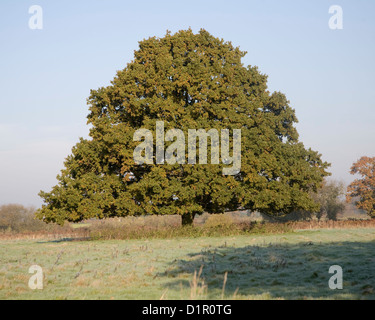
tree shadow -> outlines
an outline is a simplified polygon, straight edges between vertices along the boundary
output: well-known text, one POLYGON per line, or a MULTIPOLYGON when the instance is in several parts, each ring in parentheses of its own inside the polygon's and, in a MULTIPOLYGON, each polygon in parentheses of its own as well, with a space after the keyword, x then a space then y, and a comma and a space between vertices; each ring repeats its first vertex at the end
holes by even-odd
POLYGON ((325 244, 308 242, 296 244, 276 244, 247 246, 239 248, 223 246, 206 248, 189 254, 183 259, 172 261, 165 272, 158 274, 158 276, 168 278, 165 287, 171 290, 185 289, 192 290, 192 280, 194 273, 202 268, 200 278, 206 287, 206 296, 202 298, 215 299, 222 297, 223 287, 225 281, 224 297, 228 299, 233 298, 253 298, 260 299, 264 298, 275 299, 279 298, 290 299, 375 299, 375 241, 370 242, 338 242, 325 244), (328 281, 334 274, 328 273, 331 265, 338 265, 342 267, 343 273, 343 290, 333 290, 329 288, 328 281))
POLYGON ((93 239, 90 237, 77 237, 75 238, 65 238, 50 240, 41 241, 37 241, 37 243, 52 243, 69 242, 73 242, 86 241, 90 241, 93 239))

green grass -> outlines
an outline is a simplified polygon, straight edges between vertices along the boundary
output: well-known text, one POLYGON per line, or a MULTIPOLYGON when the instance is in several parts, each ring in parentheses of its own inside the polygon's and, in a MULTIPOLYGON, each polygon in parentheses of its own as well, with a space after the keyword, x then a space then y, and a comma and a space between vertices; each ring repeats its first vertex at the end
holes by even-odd
POLYGON ((303 231, 283 234, 265 235, 248 235, 212 237, 137 240, 77 241, 48 241, 0 240, 0 299, 195 299, 311 299, 375 299, 375 228, 362 228, 360 229, 342 229, 303 231), (28 268, 34 264, 40 265, 44 272, 44 287, 41 291, 28 289, 28 268), (328 281, 331 276, 327 271, 331 265, 341 265, 344 273, 344 290, 329 290, 328 281), (223 290, 225 275, 227 279, 223 290))

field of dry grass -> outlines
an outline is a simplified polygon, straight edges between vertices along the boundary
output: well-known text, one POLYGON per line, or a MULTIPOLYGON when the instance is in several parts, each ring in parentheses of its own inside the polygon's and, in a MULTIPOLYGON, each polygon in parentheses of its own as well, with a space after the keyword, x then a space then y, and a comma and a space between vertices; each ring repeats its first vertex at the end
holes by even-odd
POLYGON ((0 270, 0 299, 264 299, 375 299, 375 271, 374 267, 375 245, 375 228, 344 228, 304 230, 281 234, 254 234, 231 236, 161 239, 102 240, 82 241, 46 240, 0 240, 1 263, 0 270), (28 272, 30 265, 40 265, 43 271, 43 290, 31 290, 27 285, 31 276, 28 272), (331 290, 327 284, 332 275, 328 272, 331 265, 340 265, 343 269, 343 290, 331 290))
POLYGON ((63 226, 47 225, 32 218, 32 211, 16 206, 5 212, 0 220, 0 299, 375 299, 375 275, 373 265, 375 253, 375 221, 359 215, 349 216, 342 215, 338 221, 319 220, 299 221, 276 221, 260 215, 237 212, 215 215, 204 214, 197 217, 192 227, 182 227, 180 216, 151 216, 116 218, 104 220, 90 220, 75 224, 67 223, 63 226), (329 265, 342 265, 344 272, 344 290, 330 290, 327 285, 329 265), (44 290, 31 290, 28 286, 29 275, 28 268, 36 264, 43 268, 44 290), (9 214, 17 209, 18 215, 9 214))

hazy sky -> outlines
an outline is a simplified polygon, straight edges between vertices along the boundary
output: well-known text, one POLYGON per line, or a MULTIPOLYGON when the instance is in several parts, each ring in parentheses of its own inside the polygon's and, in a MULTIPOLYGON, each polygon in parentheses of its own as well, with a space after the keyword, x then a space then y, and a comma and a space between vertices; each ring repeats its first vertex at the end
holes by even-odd
POLYGON ((191 27, 195 33, 202 27, 215 36, 231 42, 248 53, 243 60, 245 65, 257 65, 261 72, 269 76, 269 90, 284 92, 298 115, 300 139, 305 145, 319 151, 325 160, 332 163, 333 178, 349 183, 353 178, 348 172, 352 163, 364 155, 375 157, 375 0, 349 1, 334 0, 256 1, 130 1, 46 1, 2 0, 0 4, 0 56, 0 204, 11 203, 40 206, 41 201, 37 194, 40 190, 49 191, 56 182, 56 176, 63 167, 63 161, 80 136, 87 137, 86 117, 88 113, 86 102, 90 90, 109 84, 117 70, 123 69, 131 60, 140 40, 153 36, 163 37, 167 29, 173 32, 191 27), (343 10, 343 30, 330 30, 328 23, 331 16, 328 11, 331 5, 340 5, 343 10), (29 29, 29 8, 38 4, 43 10, 43 30, 29 29))

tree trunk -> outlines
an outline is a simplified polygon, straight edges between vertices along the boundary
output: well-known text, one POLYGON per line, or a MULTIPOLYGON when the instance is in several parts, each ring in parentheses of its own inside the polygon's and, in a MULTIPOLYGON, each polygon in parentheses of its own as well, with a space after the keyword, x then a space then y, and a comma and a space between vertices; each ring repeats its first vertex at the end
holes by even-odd
POLYGON ((181 216, 182 218, 182 226, 191 226, 193 225, 194 217, 195 217, 195 213, 191 213, 193 212, 189 213, 188 213, 181 216))

